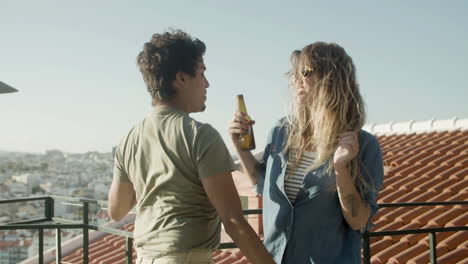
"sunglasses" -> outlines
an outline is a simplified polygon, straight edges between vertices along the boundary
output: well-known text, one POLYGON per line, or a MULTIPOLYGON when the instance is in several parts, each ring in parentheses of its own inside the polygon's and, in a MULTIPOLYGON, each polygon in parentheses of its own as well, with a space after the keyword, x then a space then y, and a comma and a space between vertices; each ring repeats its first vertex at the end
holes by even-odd
POLYGON ((302 78, 303 77, 308 77, 312 74, 313 70, 313 69, 308 66, 304 66, 304 67, 301 71, 302 78))

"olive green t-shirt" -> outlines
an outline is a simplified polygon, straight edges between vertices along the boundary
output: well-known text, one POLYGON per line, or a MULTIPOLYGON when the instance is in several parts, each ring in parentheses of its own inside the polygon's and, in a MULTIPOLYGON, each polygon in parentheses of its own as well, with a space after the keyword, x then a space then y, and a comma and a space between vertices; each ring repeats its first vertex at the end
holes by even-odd
POLYGON ((135 222, 134 237, 136 249, 143 257, 158 257, 168 252, 183 251, 193 249, 215 249, 219 246, 221 223, 215 209, 210 202, 201 183, 201 179, 234 170, 234 163, 220 135, 212 126, 195 121, 184 112, 171 108, 158 106, 140 123, 134 127, 118 146, 115 153, 114 180, 122 182, 132 182, 136 193, 137 203, 136 207, 137 213, 135 222))

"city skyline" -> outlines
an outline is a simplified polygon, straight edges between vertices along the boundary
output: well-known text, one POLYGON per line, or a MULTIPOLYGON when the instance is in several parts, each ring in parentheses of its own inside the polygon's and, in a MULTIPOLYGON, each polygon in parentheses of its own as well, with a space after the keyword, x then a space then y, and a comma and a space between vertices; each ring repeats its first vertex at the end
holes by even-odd
POLYGON ((292 51, 315 41, 336 42, 345 48, 354 61, 368 113, 367 123, 382 123, 437 119, 467 118, 468 76, 464 73, 468 65, 468 40, 467 31, 468 19, 465 14, 468 3, 461 1, 442 3, 435 1, 395 1, 383 3, 364 1, 357 3, 331 3, 324 1, 299 1, 294 4, 275 1, 220 3, 215 1, 164 3, 145 1, 134 3, 99 1, 62 2, 45 0, 39 3, 32 1, 21 2, 7 1, 2 5, 3 12, 0 22, 2 41, 0 48, 0 80, 20 91, 16 93, 0 95, 0 151, 43 152, 49 149, 58 149, 65 152, 80 153, 92 151, 110 152, 123 136, 151 110, 150 99, 135 62, 136 55, 153 33, 159 33, 169 28, 181 29, 205 42, 207 46, 205 58, 209 86, 206 112, 190 115, 198 120, 212 124, 230 146, 227 125, 236 106, 236 94, 244 94, 248 112, 257 123, 254 127, 258 150, 262 148, 270 126, 287 112, 287 80, 283 74, 288 71, 288 60, 292 51))

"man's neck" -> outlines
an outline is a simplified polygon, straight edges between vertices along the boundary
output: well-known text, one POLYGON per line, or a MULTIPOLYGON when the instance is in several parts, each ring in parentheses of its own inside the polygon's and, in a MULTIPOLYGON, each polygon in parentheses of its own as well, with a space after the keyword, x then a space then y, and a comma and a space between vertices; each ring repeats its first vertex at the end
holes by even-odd
POLYGON ((190 114, 190 113, 187 108, 186 105, 173 101, 169 101, 171 102, 159 102, 155 104, 155 107, 164 107, 171 108, 179 110, 188 114, 190 114))

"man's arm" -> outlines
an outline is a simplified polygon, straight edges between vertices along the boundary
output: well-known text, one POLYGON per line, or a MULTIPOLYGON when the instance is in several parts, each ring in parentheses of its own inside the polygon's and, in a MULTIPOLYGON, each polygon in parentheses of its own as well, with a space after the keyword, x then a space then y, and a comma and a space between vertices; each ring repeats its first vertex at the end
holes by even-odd
POLYGON ((222 221, 226 231, 244 254, 253 264, 264 264, 275 263, 260 240, 258 236, 243 216, 240 200, 230 172, 225 172, 220 174, 203 178, 201 180, 208 197, 215 208, 222 221))
POLYGON ((121 220, 136 204, 136 198, 135 193, 132 182, 120 182, 114 180, 112 182, 108 197, 108 205, 109 209, 108 213, 112 220, 117 221, 121 220))

